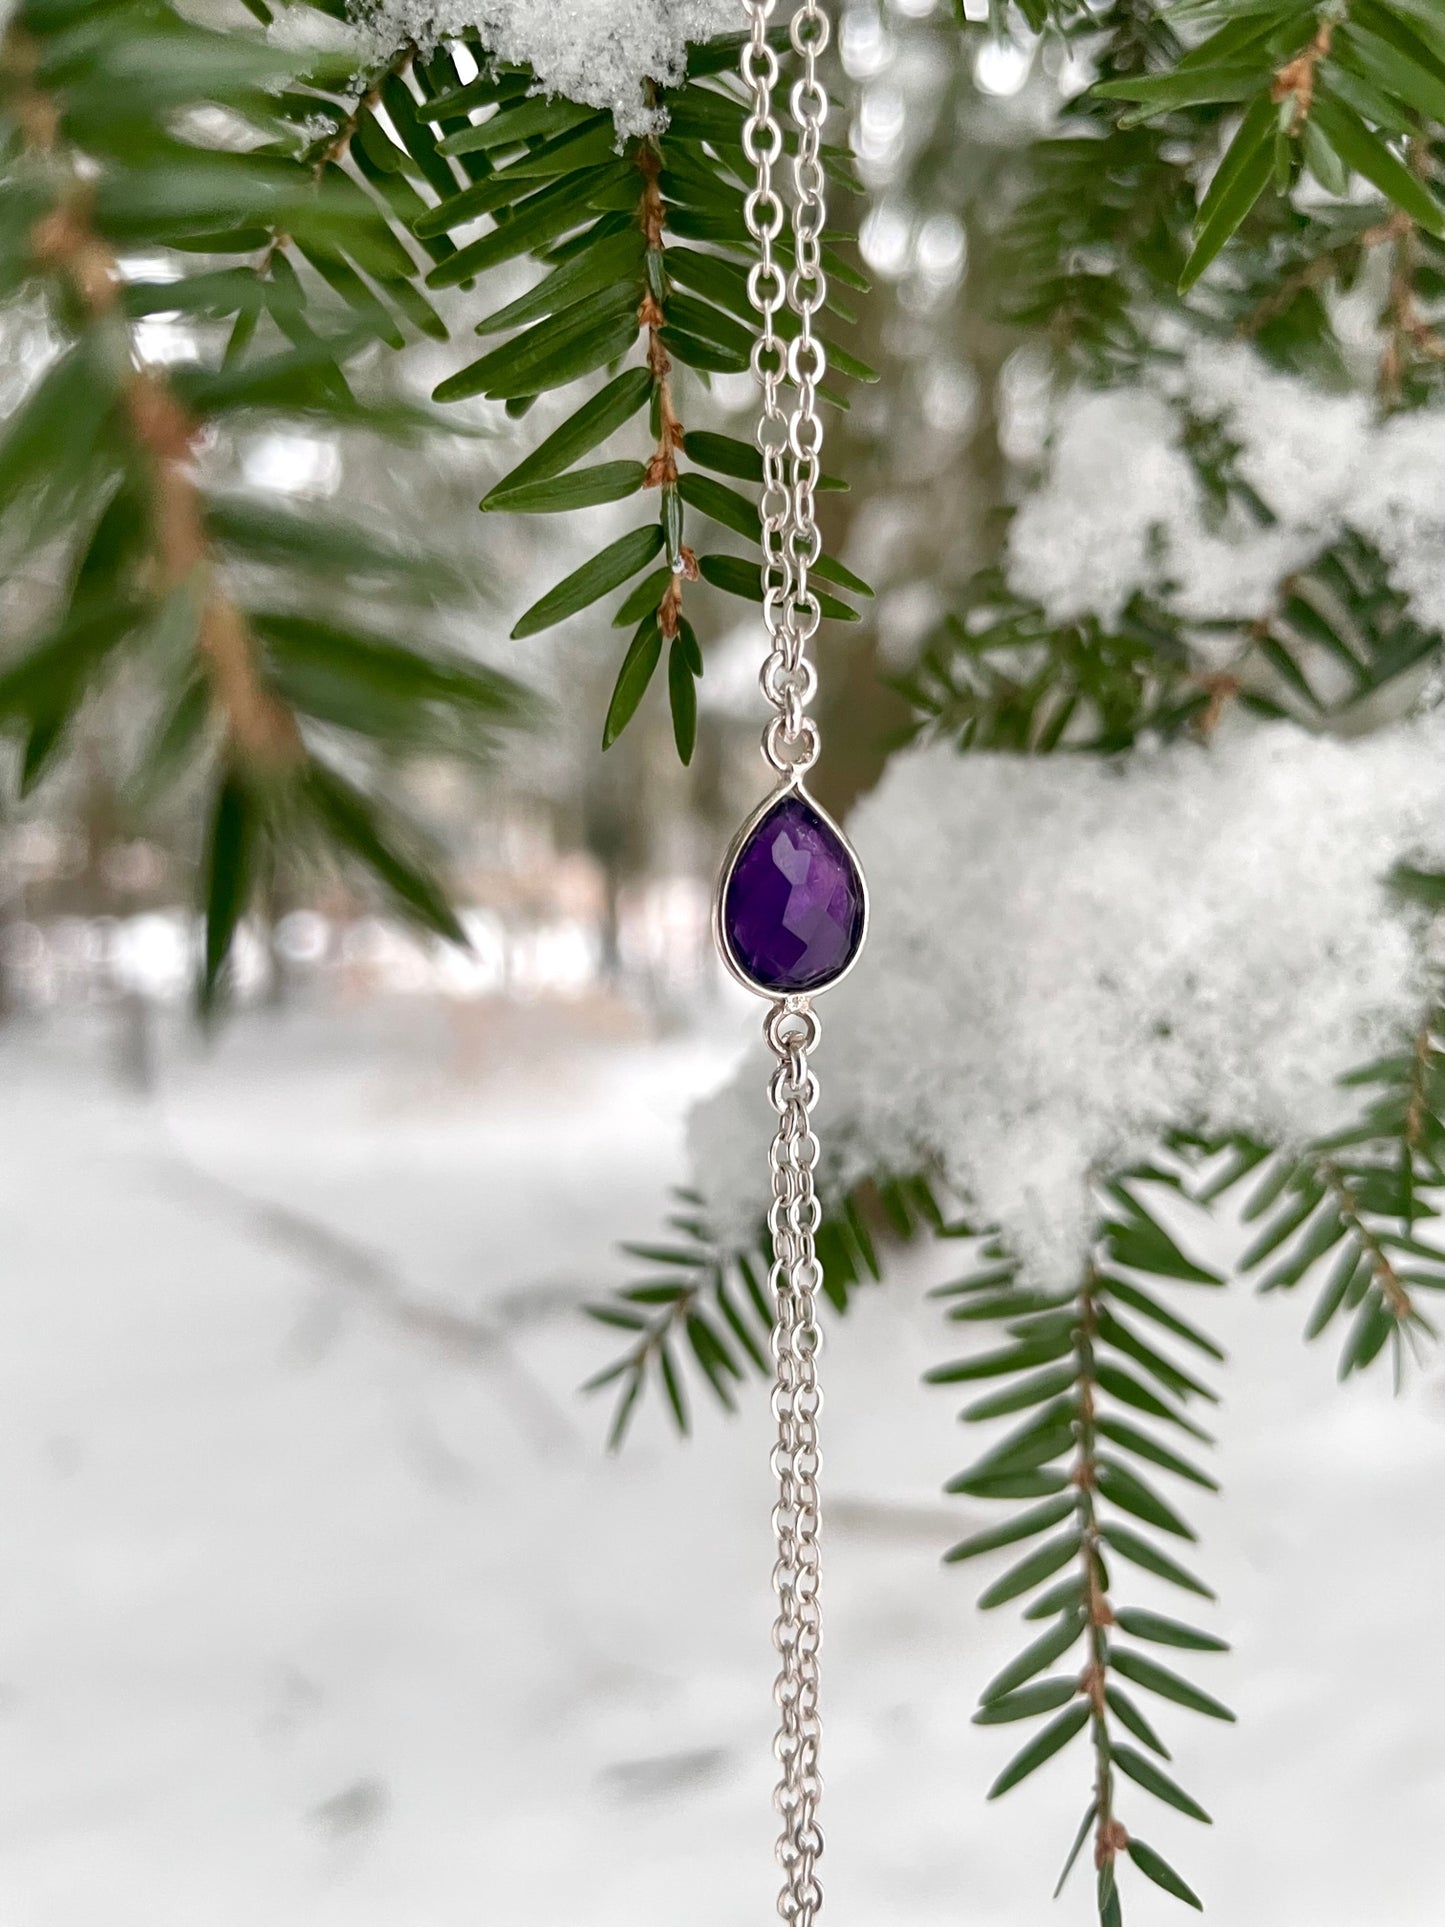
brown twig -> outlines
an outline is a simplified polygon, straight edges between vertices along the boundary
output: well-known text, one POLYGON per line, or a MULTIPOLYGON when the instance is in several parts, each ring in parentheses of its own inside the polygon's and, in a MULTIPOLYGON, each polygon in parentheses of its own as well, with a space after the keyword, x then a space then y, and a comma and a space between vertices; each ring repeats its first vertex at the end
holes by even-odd
POLYGON ((1408 216, 1396 213, 1386 220, 1319 254, 1285 277, 1276 288, 1237 324, 1237 332, 1247 338, 1255 335, 1269 322, 1285 312, 1299 294, 1325 284, 1346 265, 1357 249, 1370 250, 1396 240, 1401 222, 1411 225, 1408 216))
MULTIPOLYGON (((1390 246, 1392 253, 1389 291, 1382 319, 1387 332, 1378 375, 1379 398, 1386 407, 1399 406, 1410 350, 1430 360, 1445 362, 1445 337, 1420 315, 1416 283, 1419 260, 1419 234, 1415 221, 1398 208, 1389 217, 1354 237, 1320 253, 1285 277, 1237 326, 1237 333, 1250 339, 1287 310, 1299 294, 1325 285, 1347 264, 1356 251, 1390 246)), ((1413 173, 1423 180, 1429 164, 1426 143, 1417 139, 1410 142, 1409 157, 1413 173)), ((1278 92, 1281 77, 1291 74, 1307 58, 1303 54, 1277 77, 1274 98, 1301 97, 1294 84, 1278 92)), ((1309 65, 1309 79, 1295 76, 1307 103, 1313 99, 1313 64, 1309 65)))
MULTIPOLYGON (((1378 388, 1381 401, 1388 409, 1400 406, 1411 351, 1425 359, 1445 362, 1445 339, 1420 313, 1416 282, 1420 259, 1420 241, 1416 223, 1404 211, 1397 211, 1386 225, 1394 246, 1389 291, 1383 318, 1387 332, 1379 370, 1378 388)), ((1428 168, 1428 148, 1423 139, 1411 139, 1407 153, 1412 172, 1423 181, 1428 168)))
MULTIPOLYGON (((415 43, 408 41, 393 56, 368 89, 358 96, 351 110, 313 156, 311 169, 313 181, 320 184, 330 166, 339 164, 347 157, 365 111, 374 110, 382 101, 382 89, 387 78, 404 76, 419 52, 415 43)), ((289 245, 290 236, 279 230, 269 242, 257 263, 256 272, 263 277, 269 274, 277 253, 289 245)))
POLYGON ((1198 686, 1207 694, 1207 706, 1197 722, 1198 734, 1207 741, 1212 737, 1229 708, 1242 692, 1244 686, 1240 678, 1227 670, 1197 677, 1198 686))
POLYGON ((1320 1175, 1334 1201, 1339 1216, 1370 1262, 1371 1272, 1386 1308, 1399 1326, 1413 1323, 1416 1315, 1413 1299, 1380 1241, 1363 1219, 1361 1206, 1352 1188, 1333 1160, 1325 1159, 1319 1166, 1320 1175))
POLYGON ((1271 98, 1277 105, 1291 99, 1295 102, 1291 131, 1297 131, 1309 115, 1313 104, 1318 63, 1329 55, 1333 42, 1334 24, 1326 18, 1321 23, 1314 39, 1300 54, 1277 70, 1271 89, 1271 98))
MULTIPOLYGON (((1274 639, 1275 609, 1271 610, 1245 625, 1245 640, 1226 669, 1192 677, 1193 682, 1208 694, 1208 703, 1196 726, 1200 735, 1208 741, 1232 706, 1246 691, 1248 685, 1242 672, 1254 651, 1274 639)), ((1299 576, 1293 571, 1280 580, 1274 601, 1281 605, 1297 592, 1299 576)))
POLYGON ((1106 1702, 1108 1630, 1114 1623, 1113 1610, 1101 1582, 1100 1533, 1096 1502, 1097 1479, 1096 1392, 1094 1349, 1098 1325, 1097 1277, 1091 1267, 1085 1278, 1075 1345, 1081 1396, 1076 1425, 1077 1449, 1071 1478, 1080 1495, 1083 1598, 1088 1644, 1088 1659, 1078 1689, 1089 1699, 1091 1734, 1095 1757, 1094 1861, 1098 1871, 1112 1864, 1128 1842, 1128 1834, 1113 1814, 1113 1765, 1106 1702))
MULTIPOLYGON (((660 334, 667 320, 650 284, 639 303, 638 323, 647 333, 646 363, 654 383, 656 399, 657 443, 646 469, 643 485, 646 489, 675 489, 678 480, 677 453, 682 448, 685 430, 675 408, 671 376, 673 363, 660 334)), ((665 206, 659 184, 660 158, 653 144, 645 141, 638 150, 637 163, 645 181, 638 215, 649 253, 660 262, 664 250, 665 206)), ((662 636, 670 641, 679 631, 685 582, 697 579, 698 569, 694 553, 684 546, 680 551, 681 568, 673 572, 656 611, 662 636)))
MULTIPOLYGON (((649 466, 645 487, 660 488, 674 485, 677 478, 676 452, 682 447, 684 430, 674 406, 671 380, 672 360, 660 337, 667 318, 650 286, 643 296, 638 309, 638 325, 648 333, 647 366, 654 380, 657 398, 658 442, 649 466)), ((664 249, 665 205, 659 185, 660 157, 649 142, 639 148, 637 163, 645 181, 638 215, 649 253, 660 257, 664 249)))
MULTIPOLYGON (((241 759, 258 770, 278 771, 294 767, 305 755, 296 718, 261 679, 255 643, 244 617, 220 585, 192 460, 201 425, 189 417, 161 372, 141 364, 121 304, 123 279, 116 256, 91 222, 91 190, 73 168, 59 203, 32 226, 30 238, 34 262, 67 284, 88 325, 121 335, 126 369, 120 384, 124 418, 150 484, 154 588, 164 596, 194 581, 203 595, 196 641, 230 742, 241 759)), ((12 111, 31 152, 54 159, 60 155, 61 117, 56 102, 36 84, 37 51, 29 36, 13 26, 4 39, 0 63, 13 86, 12 111)))
POLYGON ((1434 1057, 1435 1015, 1433 1011, 1418 1028, 1413 1044, 1405 1136, 1406 1143, 1412 1153, 1419 1147, 1429 1112, 1426 1086, 1434 1057))

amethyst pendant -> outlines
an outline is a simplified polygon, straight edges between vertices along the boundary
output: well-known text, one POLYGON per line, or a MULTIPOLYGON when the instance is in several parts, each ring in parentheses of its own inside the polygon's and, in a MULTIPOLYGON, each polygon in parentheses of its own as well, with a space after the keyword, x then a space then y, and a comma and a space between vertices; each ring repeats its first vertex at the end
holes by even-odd
POLYGON ((739 833, 723 871, 717 903, 717 935, 722 954, 732 972, 750 988, 776 998, 821 991, 847 973, 861 948, 867 921, 866 889, 860 868, 842 832, 795 782, 765 802, 739 833))

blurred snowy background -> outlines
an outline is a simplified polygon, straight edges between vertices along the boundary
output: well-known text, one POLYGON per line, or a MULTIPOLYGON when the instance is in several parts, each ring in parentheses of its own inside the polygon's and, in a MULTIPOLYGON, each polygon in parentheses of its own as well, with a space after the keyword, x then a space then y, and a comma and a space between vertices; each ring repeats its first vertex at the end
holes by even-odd
MULTIPOLYGON (((179 1015, 153 1013, 147 1090, 117 1076, 115 1046, 130 1021, 118 1000, 13 1020, 0 1038, 0 1915, 9 1927, 558 1927, 732 1927, 771 1913, 768 1414, 758 1390, 731 1424, 707 1410, 685 1446, 647 1409, 620 1460, 602 1452, 606 1409, 573 1391, 608 1350, 578 1308, 611 1275, 611 1241, 650 1229, 680 1176, 685 1108, 725 1073, 752 1018, 718 998, 663 1026, 625 996, 454 997, 386 989, 247 1011, 207 1048, 179 1015)), ((1221 1425, 1226 1502, 1198 1508, 1221 1625, 1236 1645, 1207 1680, 1244 1711, 1239 1729, 1192 1723, 1188 1767, 1218 1826, 1153 1825, 1231 1927, 1427 1927, 1445 1900, 1435 1821, 1445 1789, 1435 1710, 1445 1686, 1439 1493, 1445 1470, 1445 1389, 1435 1374, 1395 1401, 1382 1379, 1337 1388, 1328 1351, 1301 1353, 1294 1307, 1241 1295, 1214 1320, 1236 1366, 1221 1425)), ((1077 1817, 1077 1776, 1059 1761, 1014 1799, 985 1807, 998 1736, 969 1726, 975 1692, 1017 1644, 1013 1614, 977 1615, 970 1575, 941 1572, 938 1556, 983 1509, 939 1496, 962 1453, 950 1398, 916 1382, 941 1353, 938 1309, 921 1298, 933 1256, 906 1261, 833 1332, 827 1359, 829 1915, 842 1927, 1015 1927, 1086 1917, 1084 1890, 1052 1909, 1036 1841, 1064 1841, 1077 1817)), ((1144 1893, 1133 1910, 1145 1927, 1172 1919, 1172 1901, 1144 1893)))
MULTIPOLYGON (((342 496, 401 530, 439 532, 479 576, 477 604, 445 639, 514 669, 557 707, 475 773, 413 767, 406 777, 446 836, 472 952, 420 941, 348 894, 281 893, 242 935, 235 1012, 209 1037, 188 1014, 196 935, 184 883, 193 823, 135 832, 125 687, 98 713, 68 781, 0 822, 0 1927, 739 1927, 773 1917, 768 1416, 756 1387, 732 1423, 705 1409, 686 1445, 646 1406, 620 1458, 605 1455, 606 1405, 575 1390, 613 1351, 580 1307, 627 1274, 614 1245, 653 1232, 687 1166, 688 1112, 733 1075, 756 1019, 714 966, 705 922, 713 860, 754 789, 756 627, 745 620, 710 643, 697 759, 680 773, 660 705, 604 761, 595 747, 619 640, 589 618, 517 651, 502 640, 518 608, 624 524, 599 509, 565 532, 475 516, 476 497, 516 455, 497 410, 477 409, 488 438, 365 469, 342 438, 257 436, 215 454, 235 484, 270 498, 342 496)), ((942 0, 848 0, 839 33, 868 201, 861 248, 881 290, 860 332, 885 378, 829 429, 830 458, 857 486, 830 504, 830 542, 881 590, 862 637, 828 641, 826 801, 842 809, 876 784, 905 708, 879 677, 908 665, 958 586, 1000 551, 999 503, 1039 482, 1013 527, 1014 581, 1062 620, 1162 580, 1161 543, 1195 615, 1289 569, 1347 522, 1409 545, 1420 621, 1440 623, 1436 410, 1375 430, 1365 406, 1261 375, 1246 350, 1202 353, 1170 373, 1166 400, 1205 384, 1282 513, 1266 532, 1221 539, 1154 388, 1067 402, 1051 425, 1041 356, 987 321, 969 223, 1072 85, 1051 50, 982 42, 966 75, 935 38, 957 31, 942 0)), ((1337 1387, 1333 1351, 1300 1347, 1298 1307, 1235 1292, 1213 1315, 1232 1362, 1219 1468, 1229 1502, 1198 1509, 1231 1656, 1210 1667, 1242 1725, 1187 1724, 1189 1780, 1219 1824, 1150 1823, 1226 1927, 1436 1927, 1445 1915, 1442 1856, 1445 1376, 1433 1365, 1395 1399, 1384 1374, 1337 1387)), ((1028 1927, 1090 1916, 1083 1883, 1055 1909, 1046 1897, 1081 1804, 1077 1765, 1056 1762, 1002 1806, 982 1802, 1003 1751, 970 1721, 978 1689, 1018 1643, 1015 1616, 976 1614, 972 1574, 943 1574, 938 1558, 983 1512, 940 1491, 965 1456, 950 1395, 918 1388, 951 1343, 924 1291, 949 1261, 939 1251, 902 1254, 831 1335, 827 1363, 827 1878, 829 1927, 1028 1927)), ((147 320, 146 353, 162 364, 194 353, 185 322, 147 320)), ((7 315, 11 370, 49 352, 32 314, 7 315)), ((393 379, 425 394, 458 351, 422 348, 393 379)), ((1177 1919, 1176 1904, 1150 1888, 1130 1896, 1130 1927, 1177 1919)), ((930 859, 965 901, 978 884, 943 844, 930 859)), ((712 399, 743 426, 747 381, 722 378, 712 399)), ((981 978, 953 971, 959 1035, 981 978)), ((17 621, 33 584, 4 590, 17 621)))

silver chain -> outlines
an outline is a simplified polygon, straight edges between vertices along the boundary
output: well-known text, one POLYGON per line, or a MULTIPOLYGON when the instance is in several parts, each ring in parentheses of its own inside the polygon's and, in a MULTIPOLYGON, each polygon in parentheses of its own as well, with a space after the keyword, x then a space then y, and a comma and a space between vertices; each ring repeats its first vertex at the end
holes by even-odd
MULTIPOLYGON (((817 723, 807 712, 816 690, 816 671, 806 652, 822 614, 809 576, 822 551, 814 508, 823 439, 817 393, 827 358, 812 325, 827 293, 820 251, 826 205, 820 147, 828 102, 816 70, 831 30, 818 0, 799 0, 789 32, 801 69, 789 100, 798 146, 793 163, 792 270, 785 278, 776 254, 786 212, 773 180, 786 144, 772 104, 780 66, 767 34, 777 0, 742 0, 750 25, 740 69, 751 99, 742 145, 757 174, 743 212, 757 251, 747 287, 760 324, 751 359, 762 402, 755 436, 762 462, 762 582, 769 651, 760 673, 761 689, 774 710, 763 736, 764 756, 781 776, 803 772, 817 760, 821 744, 817 723), (778 317, 785 306, 795 321, 786 350, 778 317), (791 412, 782 403, 784 382, 794 391, 791 412)), ((815 1244, 821 1213, 814 1183, 820 1145, 809 1120, 819 1089, 809 1061, 821 1027, 806 997, 776 1002, 763 1027, 777 1062, 769 1093, 780 1123, 771 1149, 772 1331, 776 1558, 772 1577, 777 1606, 773 1635, 780 1666, 774 1692, 780 1720, 774 1748, 780 1772, 774 1800, 781 1827, 776 1853, 784 1876, 777 1913, 794 1927, 814 1927, 821 1908, 819 1653, 820 1644, 819 1351, 818 1294, 822 1280, 815 1244)))
POLYGON ((770 1151, 772 1193, 769 1220, 774 1256, 770 1282, 775 1312, 771 1343, 775 1372, 772 1408, 778 1430, 771 1460, 779 1492, 773 1515, 777 1552, 772 1578, 778 1607, 772 1638, 781 1663, 774 1691, 780 1722, 773 1748, 781 1772, 774 1798, 781 1829, 776 1852, 784 1876, 777 1912, 794 1927, 814 1927, 823 1900, 817 1869, 823 1843, 817 1817, 822 1788, 819 1764, 820 1522, 818 1421, 822 1401, 816 1366, 821 1343, 817 1298, 822 1276, 814 1245, 821 1214, 814 1183, 820 1145, 809 1120, 819 1089, 808 1059, 821 1031, 816 1011, 779 1002, 769 1013, 763 1029, 779 1061, 768 1090, 780 1123, 770 1151))
POLYGON ((749 296, 761 322, 750 360, 762 396, 756 439, 764 467, 761 499, 764 613, 771 648, 759 675, 762 692, 775 711, 764 734, 764 755, 780 775, 811 768, 821 748, 818 724, 807 712, 816 690, 816 672, 806 652, 822 612, 808 578, 822 551, 815 511, 823 435, 817 392, 826 370, 826 352, 812 325, 828 291, 820 255, 827 202, 820 148, 829 103, 817 67, 831 37, 828 17, 817 0, 800 0, 789 33, 802 68, 790 94, 791 118, 798 137, 793 170, 792 229, 794 264, 785 279, 775 251, 786 214, 772 178, 785 146, 772 101, 780 67, 767 33, 777 0, 741 0, 752 31, 742 50, 741 73, 753 103, 743 129, 743 147, 757 174, 744 205, 745 223, 759 251, 748 280, 749 296), (785 351, 778 327, 778 314, 785 304, 797 323, 785 351), (779 395, 785 377, 796 394, 792 412, 785 415, 779 395))

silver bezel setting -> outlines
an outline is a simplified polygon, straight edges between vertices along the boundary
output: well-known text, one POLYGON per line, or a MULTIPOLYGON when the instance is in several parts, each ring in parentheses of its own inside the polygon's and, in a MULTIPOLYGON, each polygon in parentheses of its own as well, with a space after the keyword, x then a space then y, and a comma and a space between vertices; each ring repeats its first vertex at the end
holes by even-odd
POLYGON ((854 968, 867 942, 870 914, 870 894, 865 872, 849 836, 809 791, 799 770, 781 780, 745 819, 726 850, 713 894, 712 925, 716 948, 730 975, 746 989, 770 1002, 802 1006, 840 984, 854 968), (757 826, 783 798, 791 794, 799 796, 837 838, 853 864, 862 893, 862 922, 854 954, 836 975, 808 989, 790 992, 761 985, 750 975, 733 952, 725 929, 724 908, 727 890, 739 856, 757 826))

